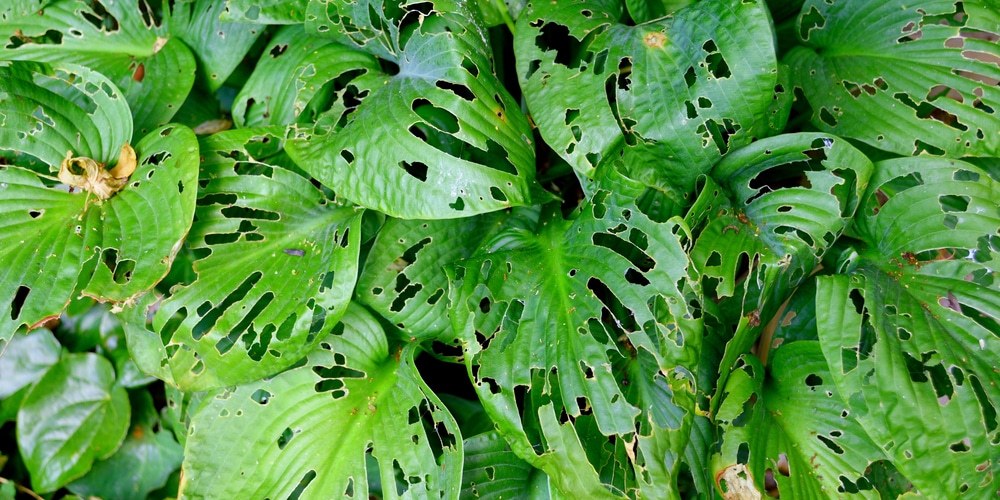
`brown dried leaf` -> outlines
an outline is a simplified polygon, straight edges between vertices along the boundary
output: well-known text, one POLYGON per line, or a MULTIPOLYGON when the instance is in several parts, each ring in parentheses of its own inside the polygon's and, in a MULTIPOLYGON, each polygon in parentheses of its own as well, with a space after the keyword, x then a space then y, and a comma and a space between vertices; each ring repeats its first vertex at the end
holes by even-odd
POLYGON ((61 164, 58 179, 68 186, 82 189, 94 194, 101 200, 107 200, 123 188, 127 182, 129 177, 135 170, 137 166, 136 153, 130 145, 126 144, 122 148, 117 165, 110 170, 104 169, 102 165, 90 158, 84 157, 73 157, 71 151, 67 151, 66 157, 61 164))

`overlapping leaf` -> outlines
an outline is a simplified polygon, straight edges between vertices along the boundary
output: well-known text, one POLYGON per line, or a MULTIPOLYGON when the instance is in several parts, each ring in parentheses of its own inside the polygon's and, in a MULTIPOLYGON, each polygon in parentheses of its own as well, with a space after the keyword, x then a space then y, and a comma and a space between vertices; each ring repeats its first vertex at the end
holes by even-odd
POLYGON ((122 443, 128 429, 130 408, 127 394, 124 388, 116 385, 114 370, 110 362, 94 353, 66 355, 35 384, 22 401, 17 420, 18 447, 31 476, 34 489, 40 492, 50 492, 87 472, 95 460, 106 458, 114 453, 122 443))
POLYGON ((519 107, 494 75, 486 33, 463 4, 452 1, 424 2, 403 7, 374 0, 352 3, 318 1, 310 3, 306 23, 307 32, 352 45, 382 59, 388 72, 369 71, 339 84, 344 87, 331 111, 321 117, 315 129, 298 128, 288 147, 289 153, 302 168, 343 196, 359 204, 397 217, 432 219, 462 217, 548 199, 534 182, 534 151, 531 145, 531 130, 519 107))
POLYGON ((461 436, 453 419, 430 389, 424 384, 414 366, 415 343, 390 354, 385 335, 373 316, 356 306, 344 316, 344 328, 323 338, 319 348, 311 352, 300 366, 266 380, 219 391, 204 400, 192 422, 187 445, 181 496, 220 498, 306 498, 340 496, 368 498, 371 493, 368 477, 381 477, 382 498, 456 498, 460 489, 462 465, 461 436))
POLYGON ((790 343, 777 352, 766 376, 763 365, 753 355, 745 355, 737 363, 727 383, 717 420, 724 434, 720 453, 713 458, 713 475, 721 492, 732 494, 741 488, 758 491, 762 498, 769 486, 775 490, 765 493, 798 499, 855 498, 880 499, 866 473, 870 463, 885 458, 881 451, 871 440, 841 399, 817 342, 803 341, 790 343))
POLYGON ((929 0, 914 2, 895 0, 875 4, 862 0, 833 1, 809 0, 804 4, 798 19, 798 34, 807 46, 794 48, 785 59, 792 68, 796 86, 801 88, 813 108, 812 123, 819 129, 866 142, 876 147, 906 155, 924 152, 952 157, 972 156, 1000 156, 1000 132, 995 124, 1000 120, 1000 88, 995 84, 1000 77, 1000 46, 997 41, 1000 13, 992 1, 929 0))
POLYGON ((453 325, 466 344, 466 360, 486 409, 519 456, 547 472, 563 493, 584 492, 590 499, 599 494, 615 497, 637 488, 636 477, 656 483, 660 488, 672 489, 679 462, 659 447, 665 439, 675 438, 673 453, 683 448, 693 413, 692 380, 687 368, 695 363, 702 334, 697 291, 688 274, 688 260, 681 242, 683 227, 674 222, 659 224, 648 219, 631 201, 643 189, 621 178, 603 186, 572 220, 564 220, 557 211, 543 215, 533 228, 512 227, 498 233, 483 251, 450 269, 453 325), (640 386, 623 392, 623 380, 641 380, 640 386), (631 455, 638 448, 645 459, 631 455))
POLYGON ((272 130, 240 129, 203 138, 201 182, 196 219, 186 242, 204 257, 193 264, 199 279, 176 290, 159 305, 150 328, 143 320, 151 298, 131 310, 126 327, 130 348, 140 368, 186 390, 201 390, 253 381, 274 374, 298 361, 333 329, 346 307, 357 277, 361 211, 328 198, 306 178, 283 167, 272 156, 281 151, 282 139, 272 130))
POLYGON ((157 25, 145 3, 137 0, 111 1, 96 4, 83 0, 56 0, 36 12, 20 12, 6 19, 0 19, 0 39, 6 44, 0 50, 0 60, 11 59, 77 63, 106 75, 121 89, 130 106, 135 123, 133 140, 137 140, 160 125, 166 124, 183 103, 193 84, 195 75, 195 61, 190 51, 180 39, 171 37, 166 27, 157 25))
POLYGON ((210 92, 216 92, 240 63, 255 42, 264 32, 264 27, 250 24, 227 22, 219 19, 226 8, 226 2, 211 0, 196 0, 194 1, 173 3, 169 11, 169 23, 171 35, 179 37, 193 52, 197 62, 199 79, 210 92))
POLYGON ((687 206, 698 175, 707 172, 724 154, 783 129, 790 92, 780 84, 772 30, 766 8, 759 2, 702 2, 677 11, 674 16, 634 26, 623 24, 624 6, 614 0, 597 0, 582 2, 536 2, 519 16, 515 45, 518 75, 534 121, 548 144, 580 173, 590 176, 599 164, 622 156, 633 177, 670 193, 675 203, 687 206), (774 112, 782 117, 772 130, 769 120, 774 112))
MULTIPOLYGON (((87 192, 72 193, 54 187, 35 172, 15 165, 0 167, 0 240, 11 243, 0 249, 0 303, 10 306, 10 313, 0 318, 0 337, 8 338, 18 326, 34 326, 60 313, 76 290, 98 298, 120 301, 130 300, 154 286, 167 273, 174 255, 190 225, 194 210, 198 149, 193 132, 183 127, 166 127, 146 136, 134 147, 138 154, 138 167, 123 190, 104 202, 87 192)), ((18 160, 30 155, 48 164, 48 171, 54 174, 67 151, 92 158, 100 164, 112 162, 130 135, 128 108, 117 89, 106 78, 77 65, 57 65, 50 71, 43 66, 14 63, 0 66, 0 113, 5 117, 0 133, 5 148, 18 147, 18 160)))
POLYGON ((1000 186, 982 170, 964 162, 923 158, 903 158, 877 163, 871 185, 859 209, 854 229, 864 242, 853 262, 847 262, 849 274, 821 278, 817 292, 817 324, 820 342, 834 382, 853 415, 896 466, 925 496, 948 498, 962 494, 974 496, 994 495, 998 488, 1000 427, 997 422, 998 379, 1000 323, 1000 290, 996 281, 997 253, 1000 249, 1000 186))

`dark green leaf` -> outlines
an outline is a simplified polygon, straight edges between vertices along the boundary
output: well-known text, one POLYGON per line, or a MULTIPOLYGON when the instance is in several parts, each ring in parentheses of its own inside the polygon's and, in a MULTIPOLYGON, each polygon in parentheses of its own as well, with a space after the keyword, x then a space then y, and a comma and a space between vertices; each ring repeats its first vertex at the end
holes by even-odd
POLYGON ((548 477, 542 472, 516 456, 499 433, 495 431, 489 431, 464 440, 465 461, 463 469, 461 498, 470 499, 499 500, 546 499, 550 497, 548 477))
POLYGON ((226 10, 227 4, 219 0, 196 0, 184 2, 175 2, 171 8, 169 22, 171 34, 180 38, 193 51, 198 67, 198 78, 211 93, 218 90, 241 61, 264 30, 263 26, 222 21, 219 16, 226 10))
POLYGON ((51 492, 87 472, 95 460, 106 458, 114 453, 124 440, 129 423, 130 407, 126 390, 116 385, 113 367, 106 359, 92 353, 68 355, 50 369, 27 394, 18 413, 17 424, 18 445, 25 464, 31 474, 33 488, 39 492, 51 492))
POLYGON ((220 391, 206 397, 195 416, 188 439, 181 496, 220 498, 266 498, 347 496, 357 498, 369 498, 368 467, 377 466, 384 498, 457 497, 461 481, 462 460, 461 439, 457 425, 434 394, 426 387, 413 365, 414 343, 390 354, 385 335, 373 316, 356 306, 344 316, 344 330, 323 338, 319 348, 311 352, 303 364, 269 379, 220 391))
POLYGON ((905 155, 925 153, 953 157, 972 156, 1000 156, 1000 132, 997 127, 1000 91, 995 83, 1000 77, 1000 46, 997 41, 1000 12, 992 2, 956 2, 952 0, 928 0, 917 2, 890 0, 873 4, 865 0, 828 1, 812 0, 805 2, 798 20, 799 36, 807 46, 794 48, 785 58, 793 70, 795 86, 800 87, 814 110, 810 121, 819 129, 866 142, 875 147, 905 155))

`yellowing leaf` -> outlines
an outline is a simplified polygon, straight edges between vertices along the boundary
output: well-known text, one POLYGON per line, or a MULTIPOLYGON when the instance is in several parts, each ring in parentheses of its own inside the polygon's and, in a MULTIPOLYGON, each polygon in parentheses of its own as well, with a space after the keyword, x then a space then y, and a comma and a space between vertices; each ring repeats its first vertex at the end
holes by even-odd
POLYGON ((104 166, 87 157, 72 157, 72 151, 67 151, 66 156, 61 163, 58 179, 68 186, 82 189, 94 194, 101 200, 107 200, 124 187, 129 177, 136 169, 136 153, 130 145, 126 144, 122 147, 117 165, 110 170, 106 170, 104 166))

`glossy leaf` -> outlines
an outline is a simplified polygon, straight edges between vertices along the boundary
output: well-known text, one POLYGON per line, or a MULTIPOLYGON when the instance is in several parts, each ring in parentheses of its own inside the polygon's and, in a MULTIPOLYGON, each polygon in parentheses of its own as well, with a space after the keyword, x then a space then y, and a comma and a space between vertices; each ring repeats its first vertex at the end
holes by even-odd
POLYGON ((817 325, 822 350, 839 391, 858 421, 900 472, 925 496, 993 495, 998 487, 996 454, 999 431, 996 418, 997 384, 997 343, 1000 296, 995 275, 1000 225, 1000 186, 983 171, 969 163, 924 158, 905 158, 879 162, 854 227, 865 243, 853 260, 844 264, 848 274, 820 278, 817 295, 817 325))
POLYGON ((905 155, 924 153, 957 157, 970 155, 1000 156, 1000 132, 997 128, 1000 90, 995 83, 1000 77, 1000 46, 997 41, 1000 13, 992 1, 955 2, 948 0, 909 2, 894 0, 874 4, 861 0, 830 2, 810 0, 805 3, 798 18, 798 35, 805 45, 788 52, 786 59, 795 77, 795 86, 801 88, 813 109, 811 121, 818 129, 866 142, 872 146, 905 155))
POLYGON ((87 472, 95 460, 106 458, 114 453, 124 440, 129 423, 130 408, 126 390, 116 385, 113 367, 107 360, 93 353, 68 355, 50 368, 28 393, 22 402, 17 419, 18 445, 25 464, 31 474, 33 490, 44 493, 53 491, 87 472))
POLYGON ((31 332, 14 336, 4 352, 0 359, 0 400, 8 398, 17 392, 31 385, 41 378, 48 369, 59 361, 60 355, 60 344, 48 329, 38 329, 31 332))
POLYGON ((689 268, 682 241, 683 227, 674 222, 663 224, 652 222, 631 203, 642 187, 621 178, 606 185, 570 221, 549 210, 533 228, 513 227, 497 234, 478 254, 455 265, 451 271, 453 325, 465 344, 466 356, 480 399, 517 455, 548 473, 562 492, 613 497, 627 493, 614 485, 602 485, 600 460, 639 430, 639 446, 649 462, 630 460, 611 466, 634 476, 654 477, 661 488, 673 489, 677 463, 655 450, 662 435, 676 434, 678 450, 683 448, 693 414, 692 381, 686 367, 696 360, 701 336, 697 290, 688 275, 689 268), (651 387, 649 392, 622 393, 621 379, 641 375, 651 387), (524 412, 518 412, 519 392, 524 397, 524 412))
POLYGON ((534 468, 513 453, 501 435, 495 431, 488 431, 465 440, 463 445, 465 456, 462 478, 462 490, 459 498, 496 500, 507 499, 540 499, 549 498, 548 477, 541 471, 534 468))
MULTIPOLYGON (((89 193, 72 193, 50 186, 49 175, 42 178, 34 171, 14 165, 0 167, 0 240, 15 243, 0 248, 0 262, 4 263, 0 276, 0 303, 10 305, 9 313, 0 317, 0 337, 9 337, 18 326, 33 327, 60 314, 75 290, 104 300, 129 301, 153 287, 165 274, 190 225, 193 214, 198 150, 193 132, 184 127, 165 127, 147 136, 134 146, 138 156, 138 167, 123 190, 104 202, 89 193)), ((128 120, 127 109, 117 90, 106 79, 77 65, 58 66, 49 74, 41 66, 23 66, 18 63, 4 66, 11 78, 2 80, 9 93, 35 96, 32 103, 28 97, 0 100, 0 112, 12 117, 2 129, 4 134, 18 133, 27 119, 45 135, 41 141, 9 141, 23 146, 22 152, 46 162, 59 162, 67 153, 59 149, 73 146, 76 155, 93 155, 94 161, 109 162, 109 157, 116 158, 123 143, 105 144, 109 140, 128 141, 128 126, 111 124, 116 119, 128 120), (71 122, 50 118, 59 115, 71 117, 71 122)), ((55 164, 49 163, 48 172, 56 172, 55 164)))
POLYGON ((136 0, 112 1, 96 4, 83 0, 55 0, 41 10, 18 14, 0 21, 0 38, 9 41, 0 51, 0 60, 28 60, 79 64, 108 76, 123 93, 130 106, 135 125, 133 140, 137 140, 158 127, 167 123, 183 102, 194 82, 195 61, 190 51, 179 38, 171 38, 168 29, 153 22, 147 5, 136 0))
POLYGON ((248 382, 272 375, 296 363, 333 329, 346 308, 357 276, 361 210, 339 204, 297 173, 280 166, 281 139, 273 130, 240 129, 211 136, 202 140, 201 186, 195 222, 186 242, 203 257, 193 264, 199 278, 189 285, 178 287, 158 306, 150 326, 144 324, 151 297, 132 309, 125 320, 130 350, 141 368, 188 392, 248 382))
POLYGON ((131 393, 132 420, 127 437, 116 453, 105 460, 98 460, 87 474, 67 485, 68 489, 81 496, 122 499, 145 499, 150 492, 164 485, 172 471, 180 467, 183 457, 183 449, 174 439, 170 432, 159 429, 159 418, 153 405, 153 399, 147 391, 131 393))
POLYGON ((622 158, 632 176, 669 193, 675 203, 688 206, 697 176, 707 172, 724 154, 783 129, 784 118, 774 130, 769 124, 772 102, 778 99, 784 104, 773 112, 787 117, 788 89, 779 88, 778 67, 768 13, 760 2, 701 2, 679 10, 673 16, 637 25, 625 24, 623 6, 617 1, 595 0, 583 2, 536 2, 519 16, 515 45, 518 77, 532 116, 546 142, 580 173, 590 177, 601 163, 622 158))
POLYGON ((226 2, 211 0, 197 0, 192 2, 177 2, 172 5, 169 12, 169 23, 171 34, 180 38, 192 50, 198 65, 198 77, 210 92, 215 92, 221 87, 255 42, 264 32, 264 27, 250 24, 220 21, 220 16, 226 9, 226 2))
POLYGON ((294 129, 288 152, 303 169, 350 201, 397 217, 429 219, 457 218, 550 199, 534 182, 535 161, 529 124, 516 103, 494 75, 486 33, 465 5, 451 1, 417 4, 404 8, 374 0, 349 4, 337 2, 310 2, 306 25, 307 32, 356 47, 384 60, 389 72, 369 71, 341 83, 344 89, 328 113, 320 118, 316 127, 294 129))
POLYGON ((225 0, 225 8, 220 17, 222 21, 230 21, 266 24, 302 24, 305 19, 305 11, 309 0, 225 0))
POLYGON ((462 456, 460 433, 453 419, 423 382, 413 365, 414 343, 390 354, 384 333, 373 316, 357 307, 348 310, 341 330, 323 338, 319 348, 311 352, 303 364, 266 380, 219 391, 205 398, 193 420, 187 444, 181 496, 221 498, 271 498, 333 496, 369 498, 368 467, 377 465, 384 498, 457 497, 461 482, 462 456))

